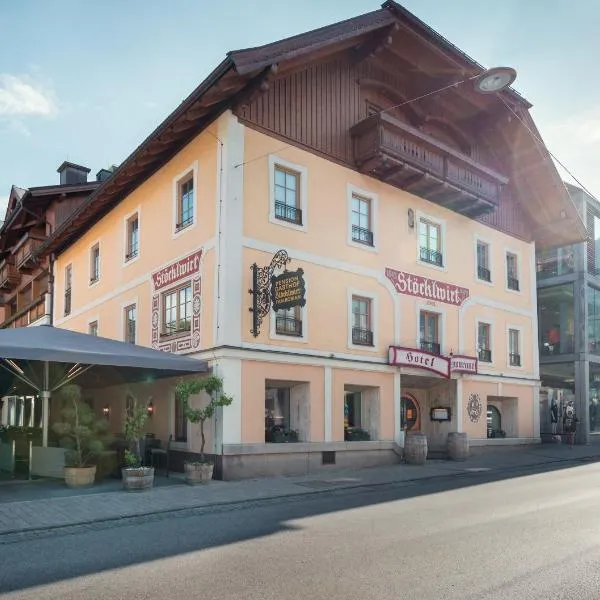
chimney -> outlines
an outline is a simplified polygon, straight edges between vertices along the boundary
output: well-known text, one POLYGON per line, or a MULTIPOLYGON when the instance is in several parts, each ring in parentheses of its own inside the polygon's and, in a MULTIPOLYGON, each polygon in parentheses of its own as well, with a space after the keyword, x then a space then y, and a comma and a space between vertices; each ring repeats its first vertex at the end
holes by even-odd
POLYGON ((103 182, 109 179, 113 174, 116 171, 117 167, 116 165, 112 165, 112 166, 106 169, 104 168, 99 171, 96 175, 96 178, 98 182, 103 182))
POLYGON ((90 172, 90 169, 83 166, 65 161, 59 167, 57 171, 60 175, 60 185, 79 184, 87 183, 87 177, 90 172))

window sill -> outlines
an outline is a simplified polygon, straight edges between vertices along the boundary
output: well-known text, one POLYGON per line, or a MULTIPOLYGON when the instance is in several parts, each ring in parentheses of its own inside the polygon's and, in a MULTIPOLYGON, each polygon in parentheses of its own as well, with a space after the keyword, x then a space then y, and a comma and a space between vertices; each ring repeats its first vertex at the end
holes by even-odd
POLYGON ((297 231, 306 233, 307 229, 306 221, 304 218, 304 222, 299 224, 293 221, 284 219, 280 217, 278 217, 272 212, 269 219, 270 223, 283 227, 297 231))
POLYGON ((348 246, 367 251, 372 252, 378 253, 378 248, 374 243, 373 245, 366 243, 362 242, 358 242, 350 238, 346 241, 348 246))
POLYGON ((127 266, 135 262, 139 259, 139 253, 134 254, 136 255, 125 256, 123 264, 125 265, 123 266, 127 266))
POLYGON ((99 277, 95 279, 90 279, 89 284, 89 286, 90 288, 95 286, 100 282, 100 278, 99 277))
POLYGON ((440 272, 446 272, 448 268, 444 265, 440 266, 435 263, 430 262, 421 260, 420 258, 421 257, 417 258, 417 264, 418 264, 427 268, 436 270, 440 272))
POLYGON ((169 334, 160 334, 159 339, 160 342, 163 342, 170 341, 185 337, 191 334, 191 330, 187 330, 183 331, 179 331, 175 333, 169 334))
POLYGON ((173 237, 175 238, 192 229, 196 224, 196 220, 194 219, 189 223, 184 225, 180 225, 175 227, 173 233, 173 237))

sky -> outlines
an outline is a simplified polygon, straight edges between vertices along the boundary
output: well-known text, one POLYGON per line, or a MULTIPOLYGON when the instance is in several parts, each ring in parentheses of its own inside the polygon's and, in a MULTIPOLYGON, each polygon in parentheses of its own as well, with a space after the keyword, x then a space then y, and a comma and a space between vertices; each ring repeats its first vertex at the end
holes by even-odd
MULTIPOLYGON (((378 9, 383 0, 300 0, 286 4, 278 0, 104 0, 95 2, 79 0, 0 0, 0 217, 13 184, 24 187, 58 184, 57 168, 65 159, 91 168, 91 177, 101 168, 122 162, 141 141, 180 103, 231 50, 260 45, 378 9)), ((475 0, 404 0, 404 6, 484 66, 511 66, 519 72, 514 87, 533 104, 532 114, 548 147, 588 190, 600 198, 600 79, 597 75, 596 58, 600 53, 596 24, 600 21, 600 0, 505 0, 498 2, 475 0)))

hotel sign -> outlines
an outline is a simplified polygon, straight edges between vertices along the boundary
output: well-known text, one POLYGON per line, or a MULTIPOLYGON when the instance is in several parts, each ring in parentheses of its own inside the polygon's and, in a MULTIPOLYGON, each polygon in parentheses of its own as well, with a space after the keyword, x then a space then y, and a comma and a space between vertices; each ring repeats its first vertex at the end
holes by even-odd
POLYGON ((450 378, 450 362, 448 358, 432 354, 424 351, 407 348, 393 346, 389 348, 389 365, 412 367, 429 371, 442 376, 446 378, 450 378))
POLYGON ((306 291, 303 273, 303 269, 298 269, 295 271, 284 271, 281 275, 271 277, 271 298, 272 310, 276 312, 283 309, 289 309, 298 306, 302 307, 306 305, 305 293, 306 291))
POLYGON ((191 276, 199 272, 202 253, 202 249, 152 274, 152 278, 154 289, 158 290, 191 276))
POLYGON ((432 301, 444 303, 459 306, 469 297, 469 289, 452 284, 431 279, 427 277, 416 275, 402 271, 398 271, 390 268, 385 268, 385 276, 391 281, 398 293, 417 297, 432 301))
POLYGON ((451 373, 460 373, 477 374, 477 358, 459 355, 455 355, 448 357, 437 355, 424 351, 410 348, 391 346, 389 349, 388 364, 395 366, 399 366, 410 367, 429 371, 435 373, 449 379, 451 373))

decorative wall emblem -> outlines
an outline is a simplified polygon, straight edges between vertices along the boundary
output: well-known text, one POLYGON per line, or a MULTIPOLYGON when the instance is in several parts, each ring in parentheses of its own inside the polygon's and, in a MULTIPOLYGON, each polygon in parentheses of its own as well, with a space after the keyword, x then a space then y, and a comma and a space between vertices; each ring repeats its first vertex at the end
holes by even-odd
POLYGON ((483 411, 482 403, 478 394, 472 393, 469 396, 467 407, 467 412, 471 421, 477 423, 479 420, 483 411))
POLYGON ((200 268, 203 251, 199 250, 192 254, 165 267, 153 273, 151 277, 153 288, 152 292, 151 343, 152 348, 175 353, 189 352, 200 348, 201 285, 200 268), (161 296, 170 289, 185 284, 186 280, 191 282, 192 288, 192 314, 190 330, 165 339, 161 334, 161 311, 163 310, 161 296))

